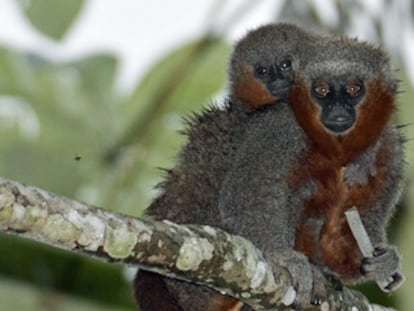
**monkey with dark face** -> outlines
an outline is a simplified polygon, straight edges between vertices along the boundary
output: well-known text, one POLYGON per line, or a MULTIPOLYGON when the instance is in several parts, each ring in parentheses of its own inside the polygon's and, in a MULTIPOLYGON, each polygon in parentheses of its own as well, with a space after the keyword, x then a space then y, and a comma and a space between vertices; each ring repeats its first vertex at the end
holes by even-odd
POLYGON ((305 201, 301 219, 297 225, 295 248, 304 253, 315 263, 325 270, 331 272, 344 281, 377 280, 390 280, 384 290, 394 290, 402 283, 402 277, 399 271, 399 257, 395 249, 388 245, 385 230, 401 193, 403 181, 403 139, 390 119, 396 107, 397 82, 390 68, 388 57, 381 49, 349 39, 327 39, 307 48, 308 52, 319 51, 318 58, 325 60, 317 62, 311 58, 302 58, 307 64, 297 78, 289 98, 290 104, 298 122, 306 134, 307 152, 291 182, 296 187, 311 182, 315 188, 311 197, 305 201), (353 206, 357 207, 376 250, 371 258, 363 258, 344 216, 344 211, 353 206))
MULTIPOLYGON (((293 83, 293 74, 298 62, 296 53, 298 44, 313 40, 317 36, 294 25, 282 23, 263 26, 247 34, 236 46, 231 59, 229 71, 230 81, 230 89, 229 100, 224 108, 212 107, 189 120, 187 133, 189 140, 180 153, 176 167, 168 172, 165 181, 159 185, 161 192, 147 210, 147 214, 157 220, 167 219, 178 223, 205 224, 221 228, 225 225, 220 213, 219 206, 221 189, 239 147, 239 141, 243 139, 246 124, 256 110, 285 100, 293 83)), ((142 311, 157 310, 227 310, 239 308, 240 303, 235 299, 206 288, 175 280, 168 280, 151 272, 139 271, 134 281, 137 300, 142 311)), ((240 229, 249 224, 239 223, 240 229)), ((233 229, 225 227, 231 233, 235 233, 233 229)), ((262 231, 263 236, 271 237, 262 231)))

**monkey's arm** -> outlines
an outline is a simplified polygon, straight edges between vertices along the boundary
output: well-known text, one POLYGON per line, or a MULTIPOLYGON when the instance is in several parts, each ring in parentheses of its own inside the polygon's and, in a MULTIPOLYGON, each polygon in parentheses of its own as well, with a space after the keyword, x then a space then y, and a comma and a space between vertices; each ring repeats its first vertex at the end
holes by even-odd
POLYGON ((390 284, 384 290, 389 291, 394 290, 402 283, 403 279, 399 273, 400 263, 398 252, 394 247, 389 245, 386 235, 386 230, 390 217, 394 214, 395 206, 399 199, 404 180, 403 175, 403 139, 394 126, 388 125, 379 139, 375 148, 369 151, 371 153, 375 152, 375 156, 367 155, 365 159, 359 163, 361 168, 362 172, 372 172, 366 177, 366 182, 371 182, 376 181, 379 185, 377 190, 366 207, 359 207, 362 220, 372 243, 375 249, 373 256, 364 258, 361 266, 361 270, 365 278, 378 281, 391 279, 390 284), (368 158, 372 158, 371 162, 365 160, 368 158))

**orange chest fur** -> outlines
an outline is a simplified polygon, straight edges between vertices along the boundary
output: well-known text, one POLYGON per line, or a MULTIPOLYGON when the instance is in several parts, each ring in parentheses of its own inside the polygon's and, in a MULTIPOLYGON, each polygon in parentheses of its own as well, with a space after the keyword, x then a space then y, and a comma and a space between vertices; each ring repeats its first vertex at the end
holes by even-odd
POLYGON ((344 212, 355 205, 361 213, 373 206, 376 195, 380 189, 383 179, 381 167, 377 167, 375 176, 368 176, 366 183, 349 185, 344 176, 347 167, 340 164, 337 160, 328 158, 316 153, 310 155, 300 169, 303 173, 297 178, 304 182, 308 179, 314 184, 314 191, 312 196, 303 202, 303 213, 297 226, 296 237, 296 249, 306 254, 312 262, 324 264, 344 279, 351 279, 359 276, 360 270, 361 254, 347 223, 344 212))

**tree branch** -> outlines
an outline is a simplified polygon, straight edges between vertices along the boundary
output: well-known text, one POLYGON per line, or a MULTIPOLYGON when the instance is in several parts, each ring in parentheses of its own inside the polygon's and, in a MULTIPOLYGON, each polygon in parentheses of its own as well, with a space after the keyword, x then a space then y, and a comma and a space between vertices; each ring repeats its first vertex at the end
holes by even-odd
MULTIPOLYGON (((257 310, 277 308, 281 311, 295 299, 295 292, 291 285, 291 279, 288 270, 282 267, 270 267, 265 261, 261 252, 254 247, 252 243, 242 238, 208 226, 178 225, 168 221, 158 222, 147 221, 114 213, 47 192, 37 188, 0 178, 0 230, 68 250, 99 258, 107 261, 135 265, 142 269, 153 271, 171 277, 198 283, 211 287, 223 293, 239 298, 257 310)), ((320 310, 376 310, 392 310, 383 307, 371 305, 361 293, 346 288, 342 291, 336 291, 328 285, 329 299, 320 306, 320 310)))

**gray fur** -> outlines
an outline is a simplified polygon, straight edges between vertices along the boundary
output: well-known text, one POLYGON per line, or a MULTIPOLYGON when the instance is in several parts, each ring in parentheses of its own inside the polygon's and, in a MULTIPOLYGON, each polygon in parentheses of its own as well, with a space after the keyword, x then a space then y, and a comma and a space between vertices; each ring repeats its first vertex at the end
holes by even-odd
POLYGON ((328 79, 342 77, 354 77, 357 72, 359 77, 364 80, 369 80, 377 77, 381 77, 386 85, 393 94, 397 92, 398 83, 391 66, 388 54, 381 48, 365 42, 361 42, 351 38, 331 36, 299 46, 299 61, 300 73, 305 75, 310 79, 316 79, 322 77, 328 79))

